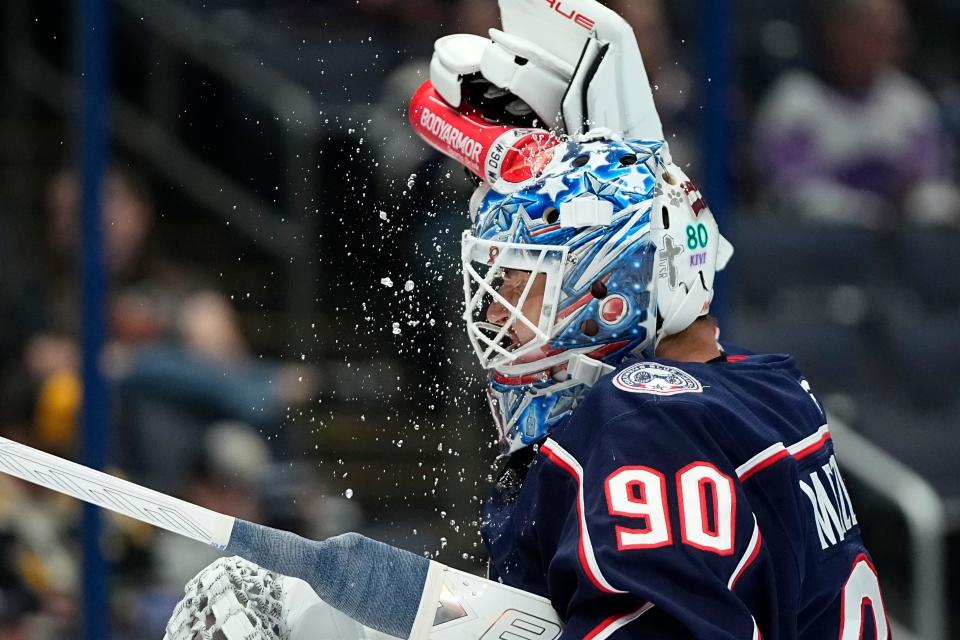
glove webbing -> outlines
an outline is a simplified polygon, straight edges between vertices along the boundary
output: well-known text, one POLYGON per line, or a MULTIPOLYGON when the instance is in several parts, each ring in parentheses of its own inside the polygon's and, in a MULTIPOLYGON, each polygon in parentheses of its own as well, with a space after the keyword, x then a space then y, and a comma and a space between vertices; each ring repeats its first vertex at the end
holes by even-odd
POLYGON ((250 565, 239 558, 222 558, 189 581, 184 589, 185 596, 178 604, 165 630, 164 640, 286 640, 290 634, 283 617, 281 582, 276 575, 264 569, 250 565))

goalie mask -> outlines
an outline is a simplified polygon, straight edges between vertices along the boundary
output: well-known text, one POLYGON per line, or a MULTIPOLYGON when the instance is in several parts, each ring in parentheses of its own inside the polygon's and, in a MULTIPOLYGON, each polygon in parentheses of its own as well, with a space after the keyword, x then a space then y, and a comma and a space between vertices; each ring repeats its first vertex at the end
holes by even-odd
POLYGON ((546 152, 553 156, 540 175, 515 193, 500 194, 481 185, 471 204, 473 228, 463 234, 462 251, 467 332, 482 366, 490 371, 488 398, 507 453, 539 441, 570 412, 590 384, 629 355, 650 359, 660 338, 680 332, 708 311, 713 294, 714 275, 732 255, 732 247, 720 235, 709 208, 681 170, 670 162, 664 142, 599 138, 606 131, 567 141, 546 152))

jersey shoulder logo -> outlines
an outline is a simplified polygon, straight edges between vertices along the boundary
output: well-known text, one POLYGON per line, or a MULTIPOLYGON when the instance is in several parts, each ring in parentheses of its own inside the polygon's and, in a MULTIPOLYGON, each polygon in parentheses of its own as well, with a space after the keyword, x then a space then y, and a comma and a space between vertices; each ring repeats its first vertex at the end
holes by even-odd
POLYGON ((622 371, 613 378, 613 384, 621 390, 632 393, 643 393, 668 396, 684 393, 699 393, 703 391, 703 385, 694 377, 681 369, 654 362, 641 362, 630 366, 622 371))

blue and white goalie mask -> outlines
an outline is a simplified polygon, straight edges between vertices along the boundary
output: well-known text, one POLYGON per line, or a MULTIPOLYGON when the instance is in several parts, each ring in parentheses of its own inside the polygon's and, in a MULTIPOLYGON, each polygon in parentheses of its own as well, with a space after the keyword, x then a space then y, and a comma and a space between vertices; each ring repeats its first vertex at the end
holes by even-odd
POLYGON ((472 229, 463 234, 462 249, 467 333, 483 367, 489 371, 488 395, 505 453, 541 440, 566 416, 596 377, 630 355, 649 359, 661 337, 680 332, 709 310, 715 273, 731 256, 732 248, 720 235, 710 210, 683 172, 669 161, 663 141, 623 140, 607 133, 608 137, 565 141, 547 152, 553 156, 540 175, 513 193, 499 193, 481 186, 471 203, 472 229))

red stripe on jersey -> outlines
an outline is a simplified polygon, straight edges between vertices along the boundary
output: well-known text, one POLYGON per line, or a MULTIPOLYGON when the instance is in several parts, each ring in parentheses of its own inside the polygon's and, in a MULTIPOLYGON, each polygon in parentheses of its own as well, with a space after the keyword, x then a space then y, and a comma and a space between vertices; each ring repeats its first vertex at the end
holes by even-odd
MULTIPOLYGON (((586 522, 583 511, 582 486, 581 472, 567 461, 562 455, 551 447, 552 441, 547 440, 539 449, 549 460, 572 476, 577 485, 577 506, 579 533, 578 542, 578 556, 584 573, 595 587, 602 592, 610 594, 622 594, 626 592, 615 589, 601 575, 597 575, 599 568, 595 571, 593 566, 596 562, 591 563, 592 549, 588 549, 589 539, 589 533, 585 530, 586 522)), ((569 455, 565 450, 564 454, 569 455)))
POLYGON ((608 628, 624 615, 622 614, 615 614, 605 619, 585 636, 583 640, 595 640, 597 636, 608 628))
POLYGON ((606 618, 602 621, 583 638, 583 640, 604 640, 610 636, 620 628, 638 618, 648 610, 654 606, 652 603, 646 603, 640 607, 625 613, 612 615, 606 618))
MULTIPOLYGON (((580 501, 578 496, 577 504, 578 518, 580 533, 578 540, 578 555, 582 568, 587 576, 597 589, 607 593, 613 593, 606 588, 600 582, 593 574, 586 557, 583 530, 584 515, 581 510, 580 501)), ((548 459, 571 475, 577 483, 579 495, 581 480, 576 470, 558 455, 545 443, 540 449, 548 458, 548 459)))
POLYGON ((794 453, 793 456, 798 459, 801 459, 814 453, 823 447, 831 438, 831 434, 827 431, 822 434, 818 440, 813 443, 794 453))
POLYGON ((761 471, 788 457, 800 460, 821 450, 831 438, 831 434, 825 424, 817 432, 786 447, 781 443, 775 443, 738 467, 737 474, 741 482, 746 480, 761 471))
POLYGON ((762 545, 762 536, 758 528, 757 533, 756 543, 745 562, 739 568, 737 572, 731 579, 729 587, 731 591, 734 589, 738 581, 745 572, 747 568, 751 566, 758 556, 762 545))
POLYGON ((789 457, 789 453, 785 448, 777 451, 768 458, 761 461, 747 470, 739 476, 740 481, 742 482, 753 476, 755 474, 769 467, 783 459, 789 457))

